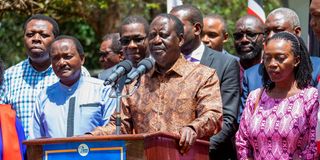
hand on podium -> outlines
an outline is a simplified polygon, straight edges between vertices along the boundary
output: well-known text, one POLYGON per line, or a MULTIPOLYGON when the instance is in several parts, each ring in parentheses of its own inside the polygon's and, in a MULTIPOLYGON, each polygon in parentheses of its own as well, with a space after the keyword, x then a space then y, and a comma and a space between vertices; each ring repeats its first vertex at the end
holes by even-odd
POLYGON ((180 137, 181 135, 179 143, 180 149, 180 153, 183 154, 188 152, 196 140, 197 136, 197 134, 194 130, 193 128, 189 127, 183 127, 180 131, 180 137))

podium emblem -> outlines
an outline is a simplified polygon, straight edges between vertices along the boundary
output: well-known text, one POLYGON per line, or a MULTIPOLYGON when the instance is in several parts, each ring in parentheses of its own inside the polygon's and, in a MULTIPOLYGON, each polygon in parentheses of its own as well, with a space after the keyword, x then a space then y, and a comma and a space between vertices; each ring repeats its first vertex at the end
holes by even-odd
POLYGON ((82 157, 83 155, 83 157, 88 155, 89 151, 89 147, 85 144, 83 143, 84 144, 80 144, 78 148, 78 152, 82 157))

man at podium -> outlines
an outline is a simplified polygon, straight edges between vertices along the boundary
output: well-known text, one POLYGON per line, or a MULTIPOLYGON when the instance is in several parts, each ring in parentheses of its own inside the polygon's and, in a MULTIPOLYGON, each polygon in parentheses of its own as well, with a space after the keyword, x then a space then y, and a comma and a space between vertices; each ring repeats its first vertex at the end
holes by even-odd
POLYGON ((76 135, 82 135, 93 130, 96 126, 103 126, 107 124, 115 108, 115 104, 114 100, 108 97, 110 90, 110 86, 103 86, 103 81, 95 78, 87 77, 81 75, 81 67, 84 62, 84 53, 82 45, 76 38, 69 36, 59 36, 52 42, 49 53, 54 72, 60 80, 56 83, 44 89, 38 97, 31 122, 31 128, 30 135, 31 139, 45 137, 51 138, 64 137, 70 137, 76 135))
MULTIPOLYGON (((121 112, 121 131, 123 134, 142 133, 148 133, 160 131, 173 133, 181 136, 179 143, 181 153, 183 154, 187 152, 193 144, 197 138, 208 140, 212 135, 217 133, 221 130, 222 122, 222 105, 218 78, 214 69, 209 68, 199 64, 195 64, 187 61, 181 54, 180 48, 183 43, 183 33, 184 31, 182 22, 174 16, 167 14, 160 14, 151 22, 148 38, 150 51, 156 62, 154 69, 147 74, 141 77, 141 85, 131 97, 123 98, 121 112)), ((115 123, 115 114, 110 119, 110 123, 103 127, 98 127, 90 133, 93 135, 106 135, 113 134, 116 128, 115 123)), ((124 94, 132 90, 133 85, 125 86, 124 94)))

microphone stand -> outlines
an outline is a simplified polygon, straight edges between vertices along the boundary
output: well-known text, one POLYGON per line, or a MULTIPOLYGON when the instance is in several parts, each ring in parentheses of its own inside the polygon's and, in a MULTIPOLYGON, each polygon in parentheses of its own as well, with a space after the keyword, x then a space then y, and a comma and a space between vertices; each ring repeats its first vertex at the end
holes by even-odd
POLYGON ((116 135, 120 135, 121 123, 121 114, 120 116, 121 108, 121 98, 124 97, 124 98, 132 96, 137 89, 140 85, 140 77, 138 78, 136 83, 135 84, 133 89, 127 94, 122 94, 122 91, 124 87, 127 76, 123 76, 123 77, 119 79, 118 83, 117 83, 114 85, 112 85, 112 89, 109 95, 110 98, 116 98, 116 108, 115 112, 116 120, 116 135))

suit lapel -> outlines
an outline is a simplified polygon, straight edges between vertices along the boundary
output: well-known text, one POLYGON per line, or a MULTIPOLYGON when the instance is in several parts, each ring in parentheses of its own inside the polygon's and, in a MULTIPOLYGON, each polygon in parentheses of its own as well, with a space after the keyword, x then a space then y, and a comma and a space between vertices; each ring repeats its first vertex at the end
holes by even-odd
POLYGON ((202 64, 206 66, 211 66, 212 63, 214 58, 214 54, 212 52, 210 55, 210 50, 206 45, 204 51, 204 52, 201 59, 200 64, 202 64))

